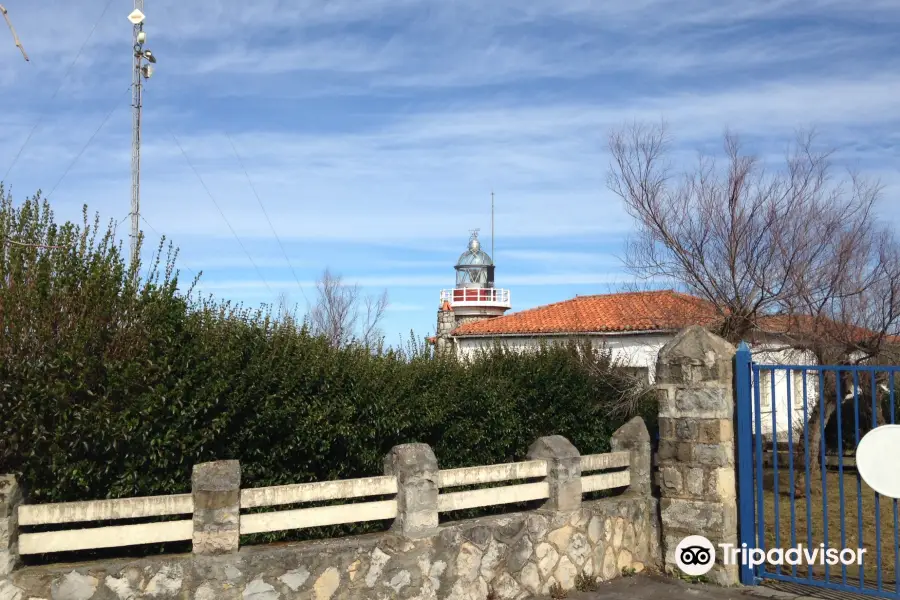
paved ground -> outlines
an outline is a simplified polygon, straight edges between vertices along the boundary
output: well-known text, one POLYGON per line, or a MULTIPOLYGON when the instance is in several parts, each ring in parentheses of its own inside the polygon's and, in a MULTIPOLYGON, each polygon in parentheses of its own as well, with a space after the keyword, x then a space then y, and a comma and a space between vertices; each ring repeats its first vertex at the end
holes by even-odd
POLYGON ((652 576, 637 576, 617 579, 603 584, 595 592, 572 592, 567 596, 567 600, 655 600, 664 598, 674 600, 759 600, 766 598, 773 600, 804 600, 808 598, 764 588, 725 588, 703 585, 690 585, 678 580, 652 576))

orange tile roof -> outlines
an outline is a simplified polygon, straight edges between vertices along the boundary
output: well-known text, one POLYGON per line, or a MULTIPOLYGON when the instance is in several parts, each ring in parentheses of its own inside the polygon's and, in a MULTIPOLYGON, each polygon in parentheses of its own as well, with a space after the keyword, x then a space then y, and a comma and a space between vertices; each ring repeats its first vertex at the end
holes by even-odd
POLYGON ((460 325, 451 334, 455 336, 522 335, 566 333, 591 333, 666 330, 676 330, 692 324, 709 325, 717 319, 715 308, 711 303, 695 297, 670 290, 645 292, 636 292, 583 296, 499 317, 460 325))
MULTIPOLYGON (((808 315, 774 315, 761 317, 757 322, 759 330, 765 333, 780 335, 806 335, 840 341, 844 343, 864 343, 878 337, 878 332, 860 326, 833 320, 823 316, 816 317, 808 315)), ((885 333, 884 339, 889 343, 897 343, 899 338, 885 333)))

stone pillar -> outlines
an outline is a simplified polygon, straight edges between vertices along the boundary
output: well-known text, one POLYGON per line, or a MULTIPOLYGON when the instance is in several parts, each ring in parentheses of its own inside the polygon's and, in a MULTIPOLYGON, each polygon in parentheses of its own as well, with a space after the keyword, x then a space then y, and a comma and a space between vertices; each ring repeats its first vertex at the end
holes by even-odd
POLYGON ((18 527, 17 510, 22 501, 22 491, 13 475, 0 475, 0 580, 9 575, 18 563, 18 527))
POLYGON ((396 445, 384 458, 384 473, 397 477, 397 516, 392 527, 394 532, 408 539, 426 538, 436 534, 438 527, 438 511, 439 477, 437 460, 429 445, 420 443, 396 445))
POLYGON ((192 476, 192 494, 194 507, 193 518, 193 554, 223 554, 237 552, 239 548, 240 510, 240 492, 241 474, 239 460, 225 460, 194 465, 192 476))
POLYGON ((580 453, 569 440, 559 435, 540 437, 530 446, 527 456, 528 460, 534 460, 541 459, 547 462, 548 472, 546 480, 549 484, 550 496, 542 508, 549 511, 560 512, 567 512, 579 510, 581 505, 582 497, 581 474, 581 460, 580 453))
POLYGON ((701 535, 710 540, 716 550, 716 564, 706 577, 722 586, 738 584, 738 569, 736 565, 724 566, 719 543, 738 544, 735 463, 735 444, 733 430, 734 407, 732 381, 734 346, 696 325, 682 331, 661 349, 658 356, 656 378, 659 400, 659 419, 660 437, 658 453, 661 495, 660 505, 666 571, 676 571, 675 550, 680 540, 689 535, 701 535))
POLYGON ((611 448, 613 452, 629 451, 631 456, 629 469, 630 477, 630 485, 627 492, 635 495, 650 496, 652 492, 652 453, 650 436, 644 421, 641 417, 635 417, 615 431, 611 439, 611 448))
POLYGON ((443 353, 452 349, 453 340, 450 334, 457 325, 455 315, 449 302, 444 301, 437 314, 437 326, 435 338, 436 350, 443 353))

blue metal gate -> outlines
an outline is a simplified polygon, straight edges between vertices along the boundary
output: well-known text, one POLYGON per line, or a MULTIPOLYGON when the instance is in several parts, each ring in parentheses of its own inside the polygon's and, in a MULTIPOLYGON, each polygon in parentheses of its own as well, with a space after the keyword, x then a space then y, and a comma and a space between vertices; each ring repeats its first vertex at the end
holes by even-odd
MULTIPOLYGON (((754 364, 748 346, 742 343, 737 352, 735 377, 740 541, 743 548, 769 550, 803 547, 816 552, 813 565, 764 563, 752 568, 744 563, 741 568, 741 582, 751 586, 766 580, 804 585, 881 598, 900 598, 900 535, 897 500, 881 498, 860 479, 852 456, 863 434, 879 425, 898 422, 894 379, 900 379, 900 366, 833 366, 754 364), (829 564, 827 549, 865 549, 861 564, 829 564)), ((900 462, 899 456, 884 459, 893 460, 900 462)))

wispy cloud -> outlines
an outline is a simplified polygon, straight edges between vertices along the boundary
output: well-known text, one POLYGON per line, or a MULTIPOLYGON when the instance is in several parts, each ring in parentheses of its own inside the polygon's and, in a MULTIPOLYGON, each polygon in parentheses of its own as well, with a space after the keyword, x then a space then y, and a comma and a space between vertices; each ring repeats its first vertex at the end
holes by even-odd
MULTIPOLYGON (((473 226, 488 240, 491 189, 496 190, 497 282, 534 304, 627 281, 617 257, 633 223, 606 186, 608 131, 628 121, 667 119, 686 158, 700 148, 715 149, 726 126, 744 135, 750 148, 774 157, 798 126, 817 126, 822 144, 836 148, 835 161, 883 178, 886 195, 900 193, 897 171, 900 73, 900 7, 895 0, 770 0, 765 2, 685 0, 560 0, 556 2, 389 0, 318 0, 196 3, 156 0, 147 6, 148 44, 161 61, 145 93, 142 162, 142 210, 150 246, 164 233, 181 247, 180 265, 205 273, 201 288, 228 297, 270 301, 284 291, 301 299, 326 265, 367 287, 399 292, 389 325, 401 331, 432 324, 431 308, 440 288, 452 285, 454 264, 473 226), (257 203, 247 173, 271 218, 278 240, 257 203), (216 205, 242 240, 250 256, 241 250, 216 205), (232 151, 226 132, 236 145, 247 174, 232 151)), ((8 168, 35 123, 41 121, 8 179, 17 196, 52 187, 70 169, 50 199, 60 217, 79 218, 82 202, 117 222, 129 211, 131 31, 123 7, 114 2, 98 22, 107 0, 29 2, 6 0, 8 10, 33 61, 25 64, 14 45, 0 38, 0 175, 8 168), (94 24, 97 28, 65 79, 63 75, 94 24)), ((900 224, 900 210, 885 202, 882 214, 900 224)))
MULTIPOLYGON (((573 273, 538 274, 505 275, 502 281, 503 287, 522 286, 605 285, 623 283, 631 279, 622 272, 611 274, 575 272, 573 273)), ((408 277, 386 276, 362 276, 354 277, 348 276, 345 282, 367 288, 378 289, 396 287, 422 287, 438 290, 442 287, 452 287, 452 282, 447 277, 433 276, 416 276, 408 277)), ((266 284, 260 281, 240 280, 223 280, 221 281, 205 281, 199 287, 205 290, 232 290, 265 288, 266 284)), ((269 286, 277 288, 292 288, 296 282, 287 280, 268 281, 269 286)), ((302 281, 302 285, 307 288, 313 288, 314 281, 302 281)))

